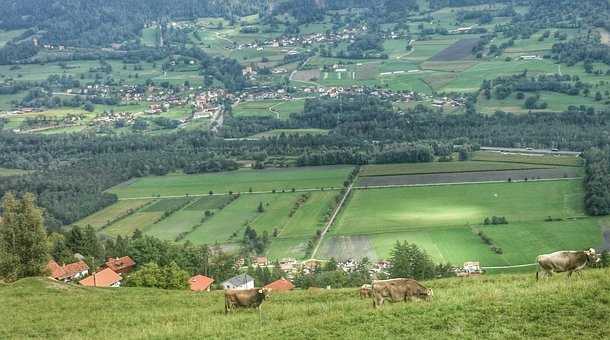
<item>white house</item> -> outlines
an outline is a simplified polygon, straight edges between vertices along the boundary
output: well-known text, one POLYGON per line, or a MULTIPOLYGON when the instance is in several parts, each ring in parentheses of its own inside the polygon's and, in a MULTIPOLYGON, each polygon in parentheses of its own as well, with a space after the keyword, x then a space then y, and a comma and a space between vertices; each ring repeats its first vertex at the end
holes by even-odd
POLYGON ((247 274, 243 274, 236 276, 225 281, 221 283, 222 287, 225 289, 250 289, 255 287, 253 278, 247 274))

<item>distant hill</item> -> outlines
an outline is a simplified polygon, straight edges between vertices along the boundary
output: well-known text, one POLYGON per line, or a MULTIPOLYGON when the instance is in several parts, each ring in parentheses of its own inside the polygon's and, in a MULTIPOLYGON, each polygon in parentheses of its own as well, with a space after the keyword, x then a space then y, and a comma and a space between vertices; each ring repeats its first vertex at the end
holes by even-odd
POLYGON ((264 303, 260 314, 256 311, 239 311, 231 315, 223 315, 223 292, 201 293, 130 288, 96 289, 62 284, 39 278, 25 279, 9 285, 0 285, 0 302, 5 312, 0 320, 0 338, 79 338, 98 339, 121 338, 255 338, 259 339, 324 338, 338 337, 344 339, 385 338, 418 338, 423 339, 446 338, 607 338, 610 333, 610 269, 585 271, 581 279, 576 276, 567 281, 564 275, 556 275, 548 281, 536 282, 533 275, 498 275, 464 279, 456 278, 427 282, 426 285, 434 289, 434 298, 429 302, 422 301, 385 305, 381 311, 373 310, 371 301, 358 298, 356 289, 301 291, 274 295, 264 303))

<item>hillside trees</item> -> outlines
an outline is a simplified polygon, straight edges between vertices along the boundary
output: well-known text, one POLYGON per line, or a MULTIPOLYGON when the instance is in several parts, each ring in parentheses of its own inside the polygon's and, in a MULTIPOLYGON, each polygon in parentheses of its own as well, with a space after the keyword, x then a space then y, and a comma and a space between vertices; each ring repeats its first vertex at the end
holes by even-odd
POLYGON ((9 193, 4 196, 2 204, 2 218, 0 222, 0 277, 10 281, 25 277, 43 275, 49 257, 46 238, 43 223, 42 211, 36 204, 34 195, 30 193, 25 193, 21 199, 17 198, 14 194, 9 193))
POLYGON ((419 280, 451 275, 450 265, 435 265, 427 253, 414 244, 410 244, 405 241, 403 242, 397 241, 391 253, 391 260, 392 266, 389 271, 391 278, 413 278, 419 280))
POLYGON ((594 148, 589 150, 583 154, 585 161, 585 176, 584 180, 585 194, 585 208, 588 214, 595 216, 606 215, 610 214, 610 148, 607 147, 603 149, 594 148))
POLYGON ((185 271, 179 268, 177 264, 173 262, 165 266, 160 266, 152 262, 144 265, 138 270, 135 272, 130 274, 125 281, 125 286, 136 287, 143 287, 167 289, 187 289, 189 274, 185 271))

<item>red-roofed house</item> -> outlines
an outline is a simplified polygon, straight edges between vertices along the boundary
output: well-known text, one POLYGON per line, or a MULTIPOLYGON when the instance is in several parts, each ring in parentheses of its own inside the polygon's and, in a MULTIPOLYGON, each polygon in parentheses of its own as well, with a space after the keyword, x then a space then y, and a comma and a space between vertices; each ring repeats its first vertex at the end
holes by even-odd
POLYGON ((84 279, 79 282, 81 285, 93 287, 119 287, 123 278, 120 275, 109 268, 105 268, 99 272, 95 273, 84 279))
POLYGON ((50 260, 47 265, 47 269, 48 269, 50 273, 52 278, 66 282, 67 282, 85 277, 89 272, 89 268, 87 264, 83 261, 79 261, 74 263, 67 264, 62 266, 53 260, 50 260))
POLYGON ((214 281, 214 279, 201 275, 192 276, 189 280, 190 289, 193 291, 210 291, 211 286, 214 281))
POLYGON ((275 281, 263 287, 269 289, 273 292, 284 292, 292 290, 295 287, 293 283, 288 280, 284 278, 275 281))
POLYGON ((127 273, 133 269, 135 265, 135 261, 128 256, 124 256, 120 258, 109 258, 105 265, 108 268, 112 269, 115 273, 123 274, 127 273))

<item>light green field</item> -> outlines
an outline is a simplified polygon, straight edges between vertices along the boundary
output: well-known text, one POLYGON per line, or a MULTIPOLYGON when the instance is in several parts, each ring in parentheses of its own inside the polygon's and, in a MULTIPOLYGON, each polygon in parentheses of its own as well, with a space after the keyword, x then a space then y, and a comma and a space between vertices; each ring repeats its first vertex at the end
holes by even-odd
POLYGON ((22 34, 26 30, 9 30, 11 31, 0 30, 0 47, 3 47, 6 43, 22 34))
POLYGON ((96 229, 98 229, 132 210, 136 210, 155 200, 152 199, 144 199, 142 200, 129 200, 119 201, 114 204, 103 209, 73 224, 83 226, 90 225, 96 229))
POLYGON ((278 137, 282 134, 289 135, 304 135, 308 134, 315 135, 324 135, 328 134, 329 130, 321 129, 275 129, 277 130, 272 130, 260 133, 251 137, 255 138, 259 138, 278 137))
POLYGON ((540 154, 510 153, 505 153, 486 151, 476 151, 472 158, 475 161, 500 162, 525 163, 527 164, 544 165, 569 166, 578 166, 582 164, 582 159, 578 157, 572 156, 540 154))
POLYGON ((581 95, 573 96, 554 92, 542 91, 537 93, 525 93, 527 97, 538 94, 540 97, 539 101, 544 102, 548 104, 547 108, 540 110, 532 110, 524 107, 525 99, 521 100, 517 99, 515 94, 512 95, 505 99, 499 100, 492 97, 488 100, 482 97, 477 101, 477 110, 483 113, 491 114, 499 110, 507 112, 518 113, 522 113, 541 111, 552 111, 559 112, 566 111, 571 106, 579 106, 583 105, 587 107, 594 107, 597 109, 602 109, 608 107, 601 101, 595 101, 592 96, 586 97, 581 95))
POLYGON ((288 119, 291 113, 301 112, 303 111, 305 100, 299 100, 287 101, 279 100, 259 100, 255 101, 244 101, 233 107, 233 115, 237 117, 246 116, 270 116, 282 119, 288 119))
POLYGON ((577 250, 588 249, 592 247, 596 248, 602 244, 602 237, 598 219, 591 218, 577 220, 550 222, 519 223, 504 225, 479 227, 485 234, 493 240, 495 244, 503 249, 503 255, 495 255, 509 264, 534 263, 537 255, 562 250, 577 250))
POLYGON ((367 165, 361 168, 359 176, 363 177, 370 176, 383 176, 392 175, 415 174, 448 173, 459 172, 484 171, 515 170, 521 169, 548 168, 551 166, 527 164, 494 162, 466 161, 459 162, 455 161, 453 162, 441 162, 419 163, 385 164, 377 164, 367 165))
POLYGON ((210 190, 215 193, 242 192, 247 192, 251 187, 253 191, 270 191, 274 189, 278 191, 295 189, 341 187, 352 168, 348 166, 330 166, 328 167, 313 167, 255 170, 246 169, 237 171, 195 175, 176 174, 141 178, 134 181, 118 185, 109 190, 122 198, 152 197, 157 195, 166 196, 182 196, 188 194, 207 194, 210 190))
POLYGON ((31 171, 18 169, 14 169, 0 168, 0 177, 6 176, 10 176, 23 175, 31 173, 31 171))
POLYGON ((153 211, 147 212, 143 211, 139 211, 119 221, 114 223, 107 228, 103 229, 102 233, 112 236, 116 236, 120 235, 127 236, 131 236, 136 229, 142 230, 156 221, 163 215, 163 211, 153 211))
POLYGON ((200 224, 202 219, 204 216, 204 212, 196 210, 183 209, 176 212, 167 218, 155 224, 152 224, 144 228, 145 234, 159 238, 163 240, 167 240, 174 241, 179 234, 183 232, 187 232, 191 230, 193 226, 200 224))
MULTIPOLYGON (((285 200, 291 201, 295 194, 279 194, 243 195, 216 214, 187 236, 185 240, 190 241, 195 244, 227 243, 235 232, 236 238, 230 241, 240 241, 243 237, 243 231, 247 222, 256 225, 256 221, 267 213, 275 215, 279 214, 278 210, 271 208, 277 204, 282 205, 285 200), (257 208, 260 202, 269 203, 266 207, 266 212, 262 213, 257 212, 257 208)), ((287 214, 288 210, 283 213, 287 214)))
POLYGON ((502 183, 442 186, 357 190, 340 216, 332 233, 338 235, 375 234, 394 231, 415 230, 426 230, 430 228, 454 226, 459 227, 480 224, 485 217, 498 216, 505 216, 510 223, 540 221, 549 216, 557 217, 584 216, 581 181, 571 181, 502 183))

